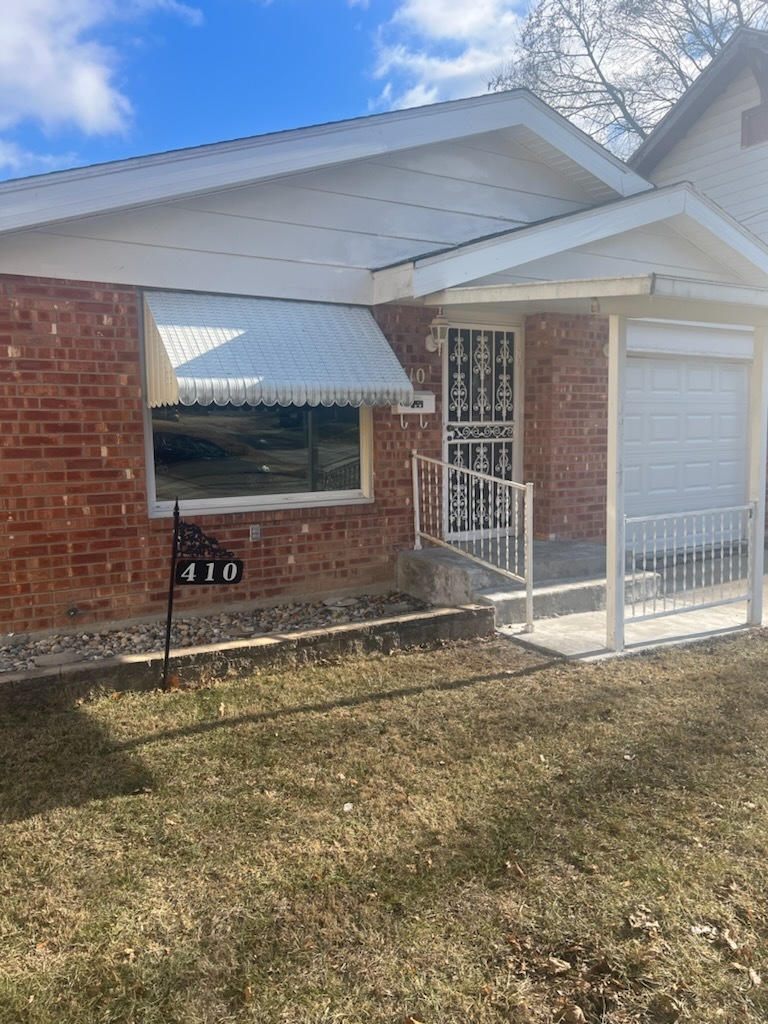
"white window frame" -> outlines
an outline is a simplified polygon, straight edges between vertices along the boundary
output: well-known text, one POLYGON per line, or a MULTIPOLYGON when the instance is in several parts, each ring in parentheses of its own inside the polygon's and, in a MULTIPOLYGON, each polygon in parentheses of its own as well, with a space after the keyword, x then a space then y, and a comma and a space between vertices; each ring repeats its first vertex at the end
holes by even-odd
MULTIPOLYGON (((371 407, 359 406, 360 472, 361 487, 356 490, 293 492, 270 495, 248 495, 223 498, 199 499, 179 499, 179 506, 185 515, 223 515, 276 510, 348 506, 370 504, 374 501, 373 492, 373 417, 371 407)), ((173 515, 174 501, 157 499, 156 487, 153 436, 153 423, 151 411, 145 399, 144 406, 144 431, 148 513, 150 519, 168 518, 173 515)))

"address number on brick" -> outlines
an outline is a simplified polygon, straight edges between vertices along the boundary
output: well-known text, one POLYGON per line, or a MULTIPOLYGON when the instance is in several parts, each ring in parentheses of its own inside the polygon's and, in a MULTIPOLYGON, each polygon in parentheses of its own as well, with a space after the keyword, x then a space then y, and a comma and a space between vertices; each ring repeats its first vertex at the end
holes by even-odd
POLYGON ((242 580, 244 564, 242 560, 205 560, 183 559, 177 562, 175 573, 175 583, 181 585, 189 585, 236 584, 242 580))

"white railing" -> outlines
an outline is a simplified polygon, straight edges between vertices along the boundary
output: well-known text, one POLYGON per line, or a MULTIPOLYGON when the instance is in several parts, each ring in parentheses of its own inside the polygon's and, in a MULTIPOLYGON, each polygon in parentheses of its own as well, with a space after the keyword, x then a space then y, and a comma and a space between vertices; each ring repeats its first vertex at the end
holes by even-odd
POLYGON ((526 590, 526 627, 529 632, 533 627, 533 484, 520 484, 422 455, 412 451, 414 507, 415 547, 420 550, 423 541, 452 550, 525 586, 526 590))
POLYGON ((741 506, 674 514, 625 518, 625 527, 628 579, 626 605, 630 609, 629 620, 636 621, 750 600, 753 570, 754 530, 754 503, 741 506), (649 573, 655 574, 655 581, 649 592, 646 585, 649 573))

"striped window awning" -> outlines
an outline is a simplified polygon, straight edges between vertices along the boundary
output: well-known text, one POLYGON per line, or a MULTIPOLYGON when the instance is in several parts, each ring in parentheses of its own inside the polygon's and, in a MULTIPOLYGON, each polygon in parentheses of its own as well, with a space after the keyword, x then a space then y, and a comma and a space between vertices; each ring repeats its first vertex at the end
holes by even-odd
POLYGON ((217 405, 382 406, 412 403, 413 387, 369 310, 355 306, 207 294, 145 291, 145 326, 148 397, 150 408, 172 405, 217 405))

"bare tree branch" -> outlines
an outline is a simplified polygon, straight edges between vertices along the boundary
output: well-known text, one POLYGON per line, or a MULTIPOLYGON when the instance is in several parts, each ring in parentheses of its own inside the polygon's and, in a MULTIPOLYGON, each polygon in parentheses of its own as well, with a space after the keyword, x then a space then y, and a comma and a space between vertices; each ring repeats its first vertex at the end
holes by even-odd
POLYGON ((641 141, 711 60, 737 27, 768 28, 768 0, 535 0, 521 30, 517 49, 488 84, 492 91, 521 87, 530 89, 609 148, 625 156, 641 141))

